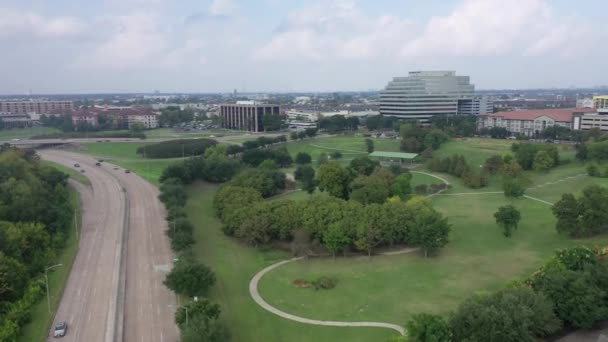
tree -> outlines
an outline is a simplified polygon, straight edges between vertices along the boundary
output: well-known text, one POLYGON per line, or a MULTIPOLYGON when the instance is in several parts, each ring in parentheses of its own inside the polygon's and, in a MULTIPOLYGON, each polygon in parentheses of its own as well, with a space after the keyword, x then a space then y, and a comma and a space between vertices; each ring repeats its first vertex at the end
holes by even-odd
POLYGON ((225 218, 233 213, 238 209, 252 205, 263 200, 261 195, 256 189, 232 186, 223 186, 216 194, 213 199, 213 206, 216 214, 221 220, 225 220, 225 218))
POLYGON ((198 296, 206 296, 210 288, 216 281, 215 273, 205 265, 189 260, 180 260, 175 265, 173 269, 167 275, 164 283, 168 288, 177 293, 191 297, 198 296))
POLYGON ((365 143, 367 152, 370 153, 374 152, 374 144, 373 140, 369 139, 365 139, 365 143))
POLYGON ((498 210, 494 215, 497 224, 503 228, 503 232, 506 238, 512 236, 512 231, 517 229, 521 216, 520 212, 512 205, 507 205, 505 206, 501 206, 498 210))
POLYGON ((357 157, 350 161, 350 168, 356 172, 361 175, 371 175, 374 170, 380 165, 379 162, 373 160, 366 156, 360 156, 362 157, 357 157))
POLYGON ((393 196, 397 196, 403 200, 407 199, 411 195, 412 191, 411 181, 412 177, 411 173, 407 172, 401 174, 396 177, 392 186, 392 192, 393 196))
POLYGON ((0 252, 0 303, 15 300, 19 298, 22 295, 28 280, 28 275, 27 268, 17 260, 9 257, 0 252))
POLYGON ((560 328, 560 322, 553 311, 553 303, 546 297, 526 287, 513 287, 488 295, 476 295, 465 300, 449 319, 454 341, 490 341, 513 342, 536 342, 539 337, 543 337, 556 331, 560 328))
POLYGON ((525 192, 525 188, 520 180, 515 178, 505 178, 503 181, 503 188, 504 194, 507 198, 511 199, 515 199, 519 198, 523 196, 525 192))
POLYGON ((320 191, 326 191, 332 196, 344 199, 348 198, 349 191, 350 175, 348 171, 339 164, 335 162, 330 162, 320 166, 317 173, 317 181, 320 191))
POLYGON ((271 170, 260 168, 250 169, 245 170, 232 179, 230 183, 233 186, 239 187, 252 188, 256 190, 265 198, 275 195, 285 189, 286 176, 284 172, 277 170, 271 170))
POLYGON ((587 174, 592 177, 597 177, 601 176, 601 172, 599 170, 597 165, 593 164, 589 164, 586 168, 587 174))
POLYGON ((566 269, 549 268, 542 276, 535 280, 533 285, 536 290, 541 292, 549 298, 555 305, 555 311, 558 317, 567 323, 579 328, 591 328, 596 322, 606 319, 608 315, 607 308, 605 303, 608 298, 606 290, 598 286, 589 272, 579 272, 566 269))
POLYGON ((563 194, 561 199, 553 205, 552 212, 557 219, 556 228, 558 232, 567 234, 571 237, 575 237, 579 236, 580 218, 581 213, 578 201, 573 194, 563 194))
POLYGON ((554 161, 552 157, 545 151, 541 150, 536 153, 534 160, 534 169, 537 171, 542 171, 540 172, 546 171, 553 167, 554 165, 554 161))
POLYGON ((366 251, 370 257, 375 247, 382 243, 385 236, 383 230, 383 225, 380 219, 382 216, 382 206, 378 204, 370 204, 364 208, 363 221, 356 224, 354 246, 361 251, 366 251))
POLYGON ((496 174, 502 170, 504 163, 503 158, 499 155, 494 155, 486 159, 486 160, 483 167, 484 171, 485 171, 493 175, 496 174))
POLYGON ((295 163, 300 165, 309 164, 311 163, 311 155, 303 152, 299 152, 296 156, 295 161, 295 163))
POLYGON ((201 316, 197 316, 189 321, 189 324, 185 325, 181 332, 181 342, 224 342, 229 340, 230 335, 227 329, 216 319, 211 319, 201 316))
POLYGON ((340 151, 335 151, 333 152, 332 152, 330 156, 332 160, 336 160, 341 159, 343 155, 342 154, 340 151))
POLYGON ((196 301, 192 301, 185 304, 179 307, 175 313, 175 321, 178 326, 183 326, 186 322, 186 315, 188 318, 188 320, 195 319, 199 317, 203 317, 209 319, 218 319, 221 312, 220 307, 218 304, 211 303, 208 299, 203 298, 196 301))
POLYGON ((379 172, 375 172, 369 176, 361 175, 354 179, 352 183, 352 192, 350 198, 364 204, 376 203, 380 204, 385 202, 391 194, 391 189, 394 179, 394 175, 385 169, 378 169, 379 172))
POLYGON ((415 342, 447 342, 451 340, 451 332, 449 324, 440 316, 427 314, 415 314, 410 321, 407 322, 406 326, 408 334, 408 341, 415 342))
POLYGON ((519 177, 522 173, 523 172, 522 168, 516 160, 508 160, 510 161, 505 161, 505 162, 502 168, 502 173, 504 177, 510 178, 514 178, 519 177))
POLYGON ((407 208, 413 213, 410 230, 410 239, 413 244, 422 247, 426 258, 429 253, 441 248, 447 244, 450 230, 450 225, 444 217, 432 207, 432 202, 427 198, 423 198, 415 197, 407 202, 407 208))
POLYGON ((145 127, 143 123, 139 122, 136 122, 130 125, 130 131, 137 133, 143 132, 145 129, 145 127))
POLYGON ((294 175, 296 180, 300 182, 303 190, 311 194, 315 191, 316 187, 315 174, 315 170, 311 166, 307 165, 305 166, 299 166, 296 170, 294 175))
POLYGON ((339 223, 333 223, 323 234, 323 242, 325 247, 331 252, 334 260, 337 253, 343 250, 351 243, 351 239, 348 235, 347 230, 339 223))

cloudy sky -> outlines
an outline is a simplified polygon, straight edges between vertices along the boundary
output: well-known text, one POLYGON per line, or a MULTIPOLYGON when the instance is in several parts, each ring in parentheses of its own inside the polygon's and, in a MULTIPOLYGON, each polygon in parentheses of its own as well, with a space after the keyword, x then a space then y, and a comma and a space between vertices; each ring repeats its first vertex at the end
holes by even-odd
POLYGON ((0 0, 0 94, 26 93, 30 88, 33 93, 135 92, 224 92, 236 89, 242 92, 269 91, 324 91, 381 89, 392 76, 407 75, 408 70, 449 69, 470 77, 479 89, 588 86, 608 84, 608 22, 604 19, 608 9, 607 0, 234 0, 0 0))

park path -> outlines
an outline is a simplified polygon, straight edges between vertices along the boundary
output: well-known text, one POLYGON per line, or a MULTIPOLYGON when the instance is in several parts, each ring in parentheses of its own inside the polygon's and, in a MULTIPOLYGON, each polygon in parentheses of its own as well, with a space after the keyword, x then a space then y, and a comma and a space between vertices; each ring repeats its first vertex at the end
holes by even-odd
POLYGON ((273 270, 286 264, 301 260, 305 257, 298 257, 278 262, 267 267, 255 274, 251 280, 249 286, 249 292, 255 302, 267 311, 286 319, 301 323, 321 326, 344 327, 369 327, 391 329, 404 336, 406 330, 401 326, 395 324, 380 322, 368 322, 364 321, 358 322, 330 321, 309 319, 291 314, 283 311, 271 305, 263 299, 258 290, 258 283, 265 274, 273 270))

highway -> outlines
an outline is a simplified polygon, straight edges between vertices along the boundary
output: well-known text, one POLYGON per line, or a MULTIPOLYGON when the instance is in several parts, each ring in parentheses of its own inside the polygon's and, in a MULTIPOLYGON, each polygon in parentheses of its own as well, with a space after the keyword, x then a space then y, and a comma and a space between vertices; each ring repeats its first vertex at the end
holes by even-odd
MULTIPOLYGON (((147 341, 174 342, 178 340, 178 330, 174 323, 174 314, 176 307, 176 297, 162 283, 173 259, 168 240, 164 233, 166 226, 164 208, 157 198, 158 190, 135 174, 125 174, 122 169, 115 170, 113 165, 105 163, 95 167, 96 160, 79 154, 53 150, 38 151, 42 158, 73 168, 78 162, 91 182, 90 186, 76 186, 81 195, 83 215, 78 252, 53 323, 65 320, 68 324, 68 332, 63 341, 119 342, 124 341, 147 341)), ((51 328, 48 341, 53 341, 51 328)))

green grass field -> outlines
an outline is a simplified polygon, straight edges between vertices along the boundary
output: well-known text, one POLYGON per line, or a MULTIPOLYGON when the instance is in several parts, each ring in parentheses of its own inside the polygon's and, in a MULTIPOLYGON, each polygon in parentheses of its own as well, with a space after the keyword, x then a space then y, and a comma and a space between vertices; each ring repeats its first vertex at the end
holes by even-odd
POLYGON ((36 135, 49 134, 59 133, 60 131, 58 129, 47 127, 41 127, 35 126, 37 127, 26 128, 4 129, 0 129, 0 141, 9 141, 12 139, 26 139, 36 135))
POLYGON ((251 298, 248 291, 248 284, 253 275, 266 266, 289 257, 287 253, 269 250, 265 251, 245 246, 233 239, 225 236, 221 230, 221 224, 212 212, 212 199, 219 186, 200 183, 190 187, 187 208, 189 217, 195 226, 195 235, 196 243, 194 251, 197 258, 215 270, 218 280, 209 297, 221 305, 222 312, 221 316, 224 323, 229 325, 233 341, 263 341, 267 342, 298 341, 384 341, 394 333, 386 329, 364 328, 347 328, 319 327, 297 323, 276 316, 259 307, 251 298))
MULTIPOLYGON (((48 275, 49 279, 49 284, 51 309, 54 314, 58 306, 61 296, 69 275, 72 264, 78 251, 78 243, 77 236, 72 229, 66 241, 66 247, 61 251, 60 255, 56 256, 53 260, 49 260, 49 265, 63 264, 63 266, 51 270, 48 275)), ((23 327, 21 335, 18 340, 20 342, 39 342, 46 341, 54 315, 49 314, 48 309, 47 300, 44 296, 32 309, 30 322, 23 327)), ((70 193, 72 203, 76 211, 76 218, 78 221, 78 227, 80 227, 80 201, 78 192, 71 190, 70 193)))
MULTIPOLYGON (((312 139, 307 139, 300 141, 292 141, 282 146, 286 146, 293 158, 300 152, 304 152, 310 154, 314 164, 319 157, 321 153, 325 153, 330 154, 337 151, 342 152, 342 161, 347 162, 358 156, 367 155, 367 152, 364 137, 342 136, 337 137, 324 137, 312 139)), ((382 139, 378 138, 373 140, 376 151, 386 151, 399 152, 400 141, 393 139, 382 139)))
POLYGON ((79 152, 91 155, 117 165, 123 168, 131 170, 154 184, 158 184, 158 180, 164 169, 168 166, 181 160, 181 158, 163 159, 146 159, 136 153, 137 148, 156 143, 142 142, 133 143, 121 142, 109 142, 105 143, 90 143, 82 144, 82 148, 79 152))
MULTIPOLYGON (((580 244, 601 245, 608 243, 606 236, 591 240, 574 241, 557 234, 549 205, 528 199, 516 200, 515 205, 522 211, 522 222, 512 238, 508 239, 504 237, 494 221, 493 214, 498 207, 509 203, 502 194, 482 194, 458 196, 438 196, 433 198, 435 207, 446 215, 453 226, 449 244, 435 257, 426 259, 418 253, 398 256, 375 256, 370 260, 364 257, 329 259, 314 259, 286 265, 270 273, 263 278, 260 285, 261 293, 268 302, 285 311, 298 315, 320 319, 343 320, 377 320, 400 324, 404 324, 413 314, 421 312, 444 313, 456 307, 465 297, 477 292, 496 290, 506 285, 509 281, 529 275, 545 262, 556 249, 580 244), (297 287, 292 282, 296 279, 313 280, 320 276, 330 276, 338 279, 338 284, 334 290, 320 291, 297 287)), ((563 192, 569 191, 570 184, 564 183, 563 192)))

